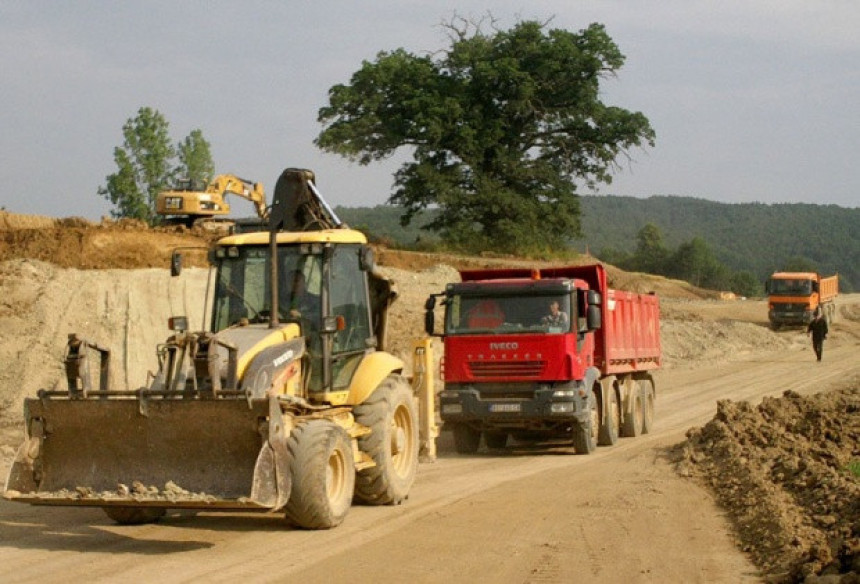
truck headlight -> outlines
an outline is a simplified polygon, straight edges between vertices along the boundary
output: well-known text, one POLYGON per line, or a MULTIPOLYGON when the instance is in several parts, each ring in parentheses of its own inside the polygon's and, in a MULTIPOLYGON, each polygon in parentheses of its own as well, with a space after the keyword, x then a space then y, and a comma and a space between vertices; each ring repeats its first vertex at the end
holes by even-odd
POLYGON ((462 414, 463 410, 462 404, 443 404, 441 409, 443 414, 462 414))
POLYGON ((553 394, 553 398, 574 398, 577 394, 576 390, 570 389, 565 390, 556 390, 553 394))
POLYGON ((551 404, 551 413, 570 413, 574 411, 574 402, 561 402, 551 404))

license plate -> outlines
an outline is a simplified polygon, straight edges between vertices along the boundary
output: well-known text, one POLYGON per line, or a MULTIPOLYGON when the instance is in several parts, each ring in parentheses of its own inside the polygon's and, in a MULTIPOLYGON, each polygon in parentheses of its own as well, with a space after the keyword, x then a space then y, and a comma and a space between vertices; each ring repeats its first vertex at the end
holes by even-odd
POLYGON ((489 405, 489 411, 495 413, 504 413, 521 412, 521 405, 517 403, 495 403, 489 405))

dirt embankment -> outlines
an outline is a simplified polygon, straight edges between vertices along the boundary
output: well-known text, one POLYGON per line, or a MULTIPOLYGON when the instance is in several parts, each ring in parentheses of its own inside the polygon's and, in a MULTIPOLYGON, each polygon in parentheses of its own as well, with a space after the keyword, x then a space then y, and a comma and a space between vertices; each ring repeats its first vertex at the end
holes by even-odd
MULTIPOLYGON (((170 252, 177 246, 206 246, 206 234, 177 230, 151 230, 132 222, 89 223, 78 219, 57 220, 0 213, 0 361, 9 365, 0 370, 0 453, 6 466, 22 436, 20 425, 20 399, 63 381, 62 356, 67 333, 73 331, 114 350, 111 384, 136 388, 146 383, 147 373, 155 368, 154 347, 167 336, 166 317, 184 313, 199 327, 206 276, 205 270, 186 270, 180 279, 170 279, 166 269, 170 252)), ((817 574, 856 579, 860 541, 860 388, 860 380, 853 378, 843 391, 805 397, 794 394, 764 400, 757 408, 743 402, 720 401, 713 421, 693 431, 676 452, 679 471, 707 486, 734 521, 739 545, 770 578, 783 581, 813 581, 817 574)), ((808 341, 801 331, 774 333, 767 328, 765 303, 759 300, 726 302, 715 299, 718 295, 663 278, 625 273, 608 266, 613 287, 642 292, 656 292, 661 298, 661 330, 666 368, 679 370, 779 351, 809 357, 808 341)), ((456 268, 533 264, 513 258, 465 258, 379 249, 376 254, 383 271, 396 282, 400 295, 390 315, 390 349, 408 362, 412 341, 423 329, 423 304, 426 297, 457 277, 456 268)), ((833 328, 830 341, 860 345, 860 302, 856 299, 840 306, 840 321, 833 328)))

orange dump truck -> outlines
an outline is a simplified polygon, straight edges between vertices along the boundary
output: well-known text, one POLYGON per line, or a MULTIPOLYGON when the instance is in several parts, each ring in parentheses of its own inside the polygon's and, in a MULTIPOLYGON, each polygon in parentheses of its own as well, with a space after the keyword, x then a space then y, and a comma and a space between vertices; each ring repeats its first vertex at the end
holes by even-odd
POLYGON ((776 272, 767 280, 766 289, 768 294, 769 318, 772 328, 776 330, 783 325, 806 325, 813 319, 815 311, 820 308, 824 317, 830 322, 835 315, 835 299, 838 294, 838 275, 823 277, 813 272, 776 272))

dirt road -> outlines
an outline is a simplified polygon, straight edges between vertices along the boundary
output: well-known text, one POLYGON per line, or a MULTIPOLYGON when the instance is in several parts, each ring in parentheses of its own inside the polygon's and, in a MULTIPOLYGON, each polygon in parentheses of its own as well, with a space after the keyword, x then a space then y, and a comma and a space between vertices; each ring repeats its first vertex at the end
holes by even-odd
MULTIPOLYGON (((670 335, 707 334, 708 324, 718 324, 722 335, 741 334, 768 342, 727 343, 735 348, 697 359, 676 358, 657 377, 658 395, 656 428, 651 435, 623 441, 589 456, 572 456, 565 448, 467 456, 455 455, 446 434, 440 438, 440 457, 434 464, 423 464, 409 500, 399 507, 354 507, 343 525, 327 532, 292 531, 275 516, 244 514, 169 515, 156 525, 116 527, 99 510, 39 508, 0 502, 0 582, 132 581, 375 582, 760 582, 755 568, 734 543, 727 520, 708 492, 676 473, 669 460, 672 447, 682 441, 689 427, 702 425, 714 415, 717 399, 757 401, 790 389, 803 394, 825 391, 860 375, 860 324, 852 319, 836 327, 827 345, 824 363, 816 363, 802 332, 769 333, 761 321, 761 304, 682 304, 666 306, 677 324, 688 314, 698 334, 667 328, 666 342, 672 346, 670 335)), ((844 300, 853 312, 860 301, 856 295, 844 300)))

